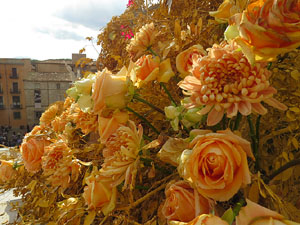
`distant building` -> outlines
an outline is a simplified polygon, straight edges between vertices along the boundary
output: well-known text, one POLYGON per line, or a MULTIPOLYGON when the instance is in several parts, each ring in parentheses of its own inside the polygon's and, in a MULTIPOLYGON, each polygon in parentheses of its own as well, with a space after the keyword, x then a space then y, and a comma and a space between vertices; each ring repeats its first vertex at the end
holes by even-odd
POLYGON ((28 73, 24 80, 24 87, 26 107, 27 117, 27 124, 31 127, 39 123, 39 119, 41 115, 49 105, 57 101, 64 101, 67 89, 71 86, 71 84, 75 79, 74 75, 72 71, 68 71, 67 67, 72 65, 72 60, 47 60, 43 61, 32 61, 32 71, 28 73))
MULTIPOLYGON (((39 118, 48 106, 57 101, 64 101, 66 94, 66 90, 72 85, 70 84, 80 77, 81 68, 75 68, 75 64, 78 59, 85 57, 85 54, 72 54, 72 59, 61 59, 53 60, 53 59, 41 61, 26 59, 0 59, 0 126, 10 126, 15 129, 24 129, 28 127, 31 127, 39 123, 39 118)), ((94 62, 87 69, 94 72, 97 70, 94 62)))
POLYGON ((31 71, 31 63, 30 59, 14 59, 2 58, 0 61, 0 126, 9 126, 20 129, 25 129, 27 122, 27 118, 25 106, 25 96, 23 80, 26 75, 31 71))

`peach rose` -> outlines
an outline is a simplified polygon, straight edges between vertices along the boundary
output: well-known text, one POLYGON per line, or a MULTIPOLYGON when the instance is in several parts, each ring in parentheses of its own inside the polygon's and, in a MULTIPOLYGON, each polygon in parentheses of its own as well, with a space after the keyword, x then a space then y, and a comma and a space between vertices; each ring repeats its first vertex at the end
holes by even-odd
POLYGON ((248 184, 251 182, 247 159, 247 155, 254 159, 249 142, 227 130, 210 133, 197 135, 190 144, 191 150, 185 150, 181 156, 179 168, 178 168, 181 175, 184 179, 191 183, 192 186, 197 189, 200 194, 218 201, 227 201, 239 190, 241 186, 248 184))
POLYGON ((102 110, 106 107, 115 109, 118 108, 124 108, 126 105, 126 94, 128 89, 127 84, 127 69, 124 67, 115 75, 106 69, 102 70, 104 71, 96 73, 96 80, 93 86, 93 91, 92 98, 94 101, 94 113, 100 114, 102 110))
POLYGON ((230 20, 230 25, 226 33, 227 38, 233 38, 240 46, 250 62, 259 61, 271 61, 275 60, 277 55, 290 51, 300 46, 300 5, 299 0, 257 0, 248 5, 247 9, 241 13, 234 15, 230 20))
POLYGON ((205 214, 203 214, 199 216, 192 221, 185 225, 229 225, 228 223, 217 216, 213 215, 205 214))
POLYGON ((98 132, 100 136, 100 140, 102 144, 106 144, 105 143, 110 136, 122 125, 123 125, 128 121, 129 117, 127 112, 115 112, 112 116, 107 118, 98 116, 98 132))
POLYGON ((11 180, 15 175, 16 171, 13 168, 13 162, 2 160, 0 162, 0 180, 4 181, 3 182, 11 180))
POLYGON ((274 211, 270 210, 255 203, 247 199, 246 198, 247 205, 244 207, 242 207, 237 217, 236 218, 236 225, 263 225, 267 224, 282 225, 299 225, 300 223, 292 222, 294 221, 285 220, 283 216, 274 211))
POLYGON ((169 223, 171 221, 176 221, 187 222, 191 221, 198 215, 209 212, 209 204, 207 199, 200 195, 192 188, 191 188, 189 184, 184 181, 178 181, 176 182, 172 182, 167 185, 165 193, 166 195, 166 200, 164 204, 162 209, 162 213, 169 223))
POLYGON ((23 140, 21 147, 22 156, 24 163, 25 168, 30 172, 35 173, 39 171, 41 167, 42 155, 43 157, 44 152, 44 148, 50 144, 51 142, 42 137, 27 137, 29 138, 23 140), (26 140, 29 139, 28 141, 26 140))
POLYGON ((194 45, 177 55, 176 60, 176 67, 178 71, 179 72, 180 72, 183 77, 187 76, 192 68, 193 63, 193 59, 207 55, 206 51, 205 51, 201 45, 194 45))
POLYGON ((89 209, 92 209, 101 208, 101 210, 105 215, 112 211, 115 207, 116 197, 116 188, 112 188, 109 182, 107 182, 101 181, 101 177, 98 175, 94 173, 93 172, 90 176, 85 179, 85 181, 87 185, 84 189, 83 198, 84 196, 85 201, 88 206, 89 209))

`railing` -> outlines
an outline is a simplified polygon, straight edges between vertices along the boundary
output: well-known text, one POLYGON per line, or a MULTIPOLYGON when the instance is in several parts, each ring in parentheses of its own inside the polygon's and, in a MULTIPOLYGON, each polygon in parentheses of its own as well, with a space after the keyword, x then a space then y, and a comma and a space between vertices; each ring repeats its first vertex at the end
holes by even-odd
POLYGON ((9 77, 12 79, 18 79, 20 77, 16 74, 13 74, 9 77))
POLYGON ((11 107, 13 109, 21 109, 22 107, 22 105, 20 104, 12 104, 11 107))
POLYGON ((11 88, 10 93, 15 94, 20 94, 20 90, 18 89, 12 89, 11 88))

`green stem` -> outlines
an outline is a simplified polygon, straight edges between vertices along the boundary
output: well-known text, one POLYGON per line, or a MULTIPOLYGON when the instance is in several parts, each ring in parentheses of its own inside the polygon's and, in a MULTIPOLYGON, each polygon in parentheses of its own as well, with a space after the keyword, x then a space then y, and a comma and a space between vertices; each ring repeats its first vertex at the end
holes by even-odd
POLYGON ((267 66, 267 68, 269 71, 272 65, 272 62, 269 62, 267 66))
POLYGON ((153 140, 151 138, 144 134, 143 133, 143 138, 151 142, 153 140))
POLYGON ((136 112, 131 108, 127 106, 126 105, 126 109, 131 112, 146 123, 149 127, 150 128, 157 134, 159 135, 160 134, 158 130, 144 117, 138 113, 136 112))
POLYGON ((152 50, 151 46, 147 48, 147 52, 148 51, 155 56, 158 56, 158 54, 152 50))
POLYGON ((222 122, 223 130, 225 130, 227 126, 227 118, 225 113, 222 119, 222 122))
POLYGON ((239 213, 239 212, 241 209, 245 204, 246 203, 244 198, 241 198, 238 203, 237 202, 233 209, 234 217, 236 217, 239 213))
POLYGON ((157 107, 151 103, 147 101, 146 100, 141 98, 136 95, 133 95, 133 99, 134 99, 145 104, 146 104, 158 112, 164 115, 165 115, 164 111, 157 107))
POLYGON ((242 116, 240 112, 238 112, 237 115, 234 126, 234 129, 232 130, 238 130, 240 122, 242 118, 242 116))
POLYGON ((248 117, 247 115, 247 120, 249 125, 251 141, 252 143, 252 147, 255 159, 256 159, 255 163, 255 167, 258 171, 259 168, 259 164, 258 149, 258 144, 255 131, 254 129, 254 125, 253 124, 251 115, 249 115, 248 117))
POLYGON ((259 146, 260 136, 260 124, 261 116, 260 114, 257 118, 256 123, 256 134, 257 146, 259 146))
POLYGON ((160 82, 161 87, 162 87, 168 96, 171 101, 173 105, 177 107, 177 105, 175 101, 168 90, 167 89, 164 83, 162 82, 160 82))

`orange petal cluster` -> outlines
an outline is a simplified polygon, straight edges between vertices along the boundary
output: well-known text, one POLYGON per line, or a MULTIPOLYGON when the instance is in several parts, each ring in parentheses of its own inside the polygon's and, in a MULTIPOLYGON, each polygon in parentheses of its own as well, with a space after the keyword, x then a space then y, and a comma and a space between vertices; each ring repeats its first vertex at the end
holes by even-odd
POLYGON ((277 225, 299 225, 300 223, 292 222, 294 221, 285 220, 283 216, 276 212, 259 205, 247 199, 246 201, 247 203, 246 207, 242 207, 237 217, 236 218, 236 225, 249 225, 253 224, 258 225, 272 224, 277 225))
POLYGON ((262 106, 261 101, 281 110, 286 110, 287 107, 273 98, 273 95, 278 91, 269 84, 269 78, 271 73, 266 68, 264 63, 257 63, 252 67, 242 52, 237 50, 238 46, 232 42, 228 43, 224 42, 219 45, 215 45, 208 50, 208 55, 198 58, 193 64, 192 75, 185 77, 185 79, 178 84, 185 91, 184 93, 190 96, 191 103, 185 106, 191 108, 205 106, 199 113, 203 115, 208 113, 207 124, 210 126, 216 125, 222 118, 225 112, 229 118, 236 116, 239 111, 243 115, 248 115, 254 112, 263 115, 267 113, 267 109, 262 106))
POLYGON ((144 54, 147 49, 153 45, 156 35, 157 37, 158 32, 156 31, 153 23, 152 23, 144 25, 134 37, 127 46, 126 49, 128 52, 130 56, 134 61, 138 58, 144 54))
POLYGON ((139 152, 142 139, 143 131, 141 125, 137 128, 133 121, 129 121, 129 126, 120 126, 117 130, 114 135, 109 138, 106 143, 106 152, 104 153, 106 157, 104 162, 100 171, 101 176, 108 177, 113 180, 113 187, 119 184, 125 180, 123 188, 125 189, 131 182, 133 173, 136 167, 136 161, 139 152))
POLYGON ((249 142, 234 134, 228 130, 223 131, 219 131, 216 133, 208 133, 196 136, 191 143, 189 147, 192 150, 185 150, 182 154, 178 170, 183 178, 190 183, 193 187, 197 189, 200 194, 218 201, 226 201, 233 197, 241 187, 251 182, 251 179, 247 159, 247 155, 254 159, 249 142))
POLYGON ((16 170, 13 169, 13 162, 10 161, 0 160, 0 180, 4 182, 11 181, 9 180, 13 179, 16 174, 16 170))
POLYGON ((59 114, 60 114, 63 108, 63 104, 62 102, 58 102, 52 105, 41 115, 40 120, 40 124, 46 126, 50 126, 51 123, 54 118, 59 114))
POLYGON ((166 196, 166 200, 164 204, 162 209, 162 213, 168 222, 175 220, 176 221, 184 222, 188 222, 192 221, 195 217, 204 213, 209 213, 209 203, 207 199, 197 193, 189 184, 184 181, 178 181, 176 182, 172 182, 167 185, 165 192, 166 196))
POLYGON ((44 153, 44 148, 50 144, 52 143, 46 138, 47 137, 42 135, 42 131, 43 131, 40 126, 36 126, 32 131, 31 133, 26 134, 26 135, 21 145, 21 149, 22 157, 26 170, 30 172, 35 173, 39 171, 41 167, 41 163, 42 159, 41 159, 44 153))
POLYGON ((230 20, 230 25, 236 26, 239 36, 235 40, 241 47, 251 61, 257 60, 258 61, 271 61, 275 60, 277 55, 290 51, 300 46, 300 5, 299 0, 257 0, 251 2, 243 13, 234 15, 230 20))
POLYGON ((60 186, 65 190, 69 185, 71 180, 76 181, 79 175, 80 165, 76 160, 73 160, 73 156, 72 149, 68 148, 67 144, 60 140, 46 147, 45 148, 45 152, 42 158, 42 164, 43 174, 47 177, 47 181, 53 186, 56 187, 60 186))

